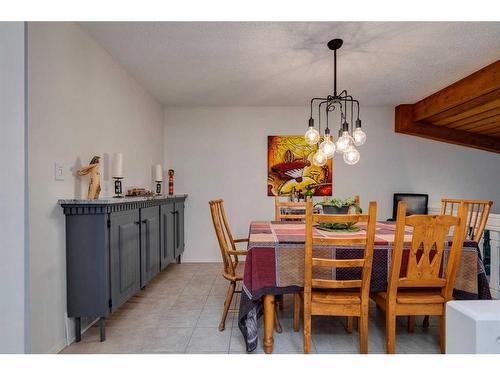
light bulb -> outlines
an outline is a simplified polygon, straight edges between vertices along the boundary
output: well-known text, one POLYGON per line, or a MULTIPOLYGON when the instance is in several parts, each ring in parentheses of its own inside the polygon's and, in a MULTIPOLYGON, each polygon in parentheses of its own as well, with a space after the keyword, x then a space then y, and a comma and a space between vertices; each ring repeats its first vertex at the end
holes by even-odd
POLYGON ((319 140, 320 136, 319 133, 314 127, 310 126, 306 132, 305 135, 305 140, 307 144, 312 145, 316 144, 319 140))
POLYGON ((366 135, 361 128, 362 127, 358 127, 354 130, 353 135, 354 143, 356 146, 360 146, 364 144, 366 140, 366 135))
POLYGON ((345 163, 349 165, 353 165, 357 163, 358 162, 360 158, 360 154, 358 150, 352 145, 350 145, 346 150, 343 155, 343 159, 345 163))
POLYGON ((337 141, 336 144, 336 148, 338 153, 344 153, 352 143, 352 139, 348 132, 344 131, 337 141))
POLYGON ((325 154, 322 153, 320 149, 319 148, 315 154, 314 153, 313 160, 313 164, 319 167, 320 167, 324 166, 327 162, 327 158, 325 154))
POLYGON ((335 143, 332 142, 331 136, 327 135, 326 134, 323 141, 319 146, 322 153, 329 159, 333 157, 336 149, 335 143))

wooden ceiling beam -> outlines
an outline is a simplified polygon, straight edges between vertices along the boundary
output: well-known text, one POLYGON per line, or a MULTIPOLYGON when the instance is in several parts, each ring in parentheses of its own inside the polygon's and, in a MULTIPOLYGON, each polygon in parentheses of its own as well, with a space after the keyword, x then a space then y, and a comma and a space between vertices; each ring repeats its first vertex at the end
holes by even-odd
MULTIPOLYGON (((436 125, 443 125, 448 126, 456 124, 463 124, 475 121, 499 113, 500 109, 500 89, 497 94, 495 90, 494 95, 499 97, 498 99, 486 102, 487 103, 467 109, 463 109, 464 105, 455 107, 451 110, 446 111, 436 116, 433 116, 426 120, 436 125)), ((468 101, 469 107, 475 103, 469 102, 468 101)))
POLYGON ((493 152, 500 153, 500 60, 499 60, 414 104, 403 104, 396 107, 395 112, 395 132, 407 134, 493 152))
POLYGON ((395 131, 398 133, 413 135, 425 138, 474 148, 493 152, 500 153, 500 138, 479 134, 475 134, 470 132, 422 123, 415 122, 413 119, 413 105, 398 105, 395 110, 395 131))
POLYGON ((500 60, 495 62, 466 77, 439 91, 416 103, 413 109, 413 117, 415 121, 419 121, 463 104, 500 89, 500 60))
POLYGON ((451 122, 449 122, 446 124, 436 123, 432 123, 435 125, 440 125, 438 126, 444 125, 448 127, 453 128, 460 127, 460 126, 485 120, 485 119, 493 117, 500 114, 500 100, 499 102, 499 106, 496 108, 468 117, 463 118, 463 119, 451 122))
POLYGON ((493 125, 498 126, 500 123, 500 115, 494 115, 494 116, 466 124, 458 126, 446 126, 453 129, 466 130, 474 130, 482 128, 484 126, 489 126, 493 125))

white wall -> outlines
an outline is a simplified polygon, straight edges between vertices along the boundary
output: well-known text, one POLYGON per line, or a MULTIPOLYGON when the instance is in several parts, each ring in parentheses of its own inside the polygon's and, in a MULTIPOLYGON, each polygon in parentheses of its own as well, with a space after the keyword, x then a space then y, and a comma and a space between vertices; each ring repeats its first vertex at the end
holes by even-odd
POLYGON ((25 157, 26 153, 25 136, 25 39, 24 22, 0 22, 0 160, 2 160, 2 175, 0 179, 0 249, 2 256, 0 264, 0 353, 22 353, 29 350, 29 319, 27 319, 27 285, 25 277, 27 272, 26 239, 26 179, 25 157))
MULTIPOLYGON (((151 165, 161 162, 163 145, 163 109, 123 68, 113 61, 109 54, 74 23, 30 23, 28 31, 29 133, 29 175, 31 292, 32 352, 56 352, 65 345, 66 282, 65 247, 65 224, 62 209, 56 203, 59 198, 86 197, 88 179, 75 177, 75 172, 79 166, 87 164, 93 155, 112 155, 115 151, 124 153, 125 185, 152 186, 151 165), (64 166, 64 181, 54 181, 54 164, 57 160, 64 166)), ((105 158, 102 173, 104 189, 108 183, 109 190, 101 192, 101 196, 112 195, 108 169, 109 160, 105 158)))
MULTIPOLYGON (((190 194, 186 206, 186 242, 185 261, 218 261, 220 256, 212 226, 208 206, 208 200, 220 197, 224 198, 233 232, 239 237, 246 237, 250 220, 268 220, 273 218, 274 203, 272 198, 266 196, 267 135, 303 134, 307 126, 308 108, 284 107, 257 107, 233 108, 167 108, 165 112, 165 167, 175 169, 175 192, 190 194)), ((429 193, 431 206, 438 206, 442 197, 481 199, 491 199, 495 201, 493 212, 500 213, 500 155, 492 153, 394 133, 394 108, 370 108, 362 107, 363 126, 368 136, 367 143, 360 148, 361 160, 356 166, 347 166, 337 155, 334 160, 334 196, 345 197, 359 194, 364 208, 370 200, 378 201, 378 218, 384 220, 392 215, 392 193, 397 192, 429 193)))

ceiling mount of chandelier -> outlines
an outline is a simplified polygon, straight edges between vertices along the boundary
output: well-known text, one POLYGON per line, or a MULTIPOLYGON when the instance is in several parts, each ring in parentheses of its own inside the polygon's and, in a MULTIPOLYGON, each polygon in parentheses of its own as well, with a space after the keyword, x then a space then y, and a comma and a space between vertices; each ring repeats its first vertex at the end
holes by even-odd
POLYGON ((333 51, 334 81, 334 88, 333 95, 312 98, 310 104, 311 109, 308 129, 305 134, 305 140, 310 145, 316 145, 319 147, 313 157, 313 163, 318 166, 324 166, 331 157, 336 153, 342 154, 345 163, 351 165, 356 164, 360 158, 360 154, 356 147, 363 145, 366 140, 366 135, 361 128, 361 121, 359 116, 360 110, 358 100, 355 99, 344 90, 339 93, 337 91, 337 51, 343 44, 343 39, 332 39, 327 44, 328 48, 333 51), (335 143, 330 131, 329 119, 336 110, 338 114, 339 126, 338 137, 335 143), (322 117, 326 125, 324 131, 323 140, 321 140, 321 123, 322 117), (317 131, 315 127, 314 112, 317 113, 318 127, 317 131), (313 108, 317 108, 317 110, 313 112, 313 108))

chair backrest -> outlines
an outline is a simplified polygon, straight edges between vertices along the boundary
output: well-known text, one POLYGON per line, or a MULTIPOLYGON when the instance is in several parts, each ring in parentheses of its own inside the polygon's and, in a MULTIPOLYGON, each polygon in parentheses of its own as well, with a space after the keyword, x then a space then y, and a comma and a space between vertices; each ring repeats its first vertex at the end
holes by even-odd
POLYGON ((361 295, 367 300, 369 293, 369 289, 371 274, 376 223, 376 213, 377 207, 376 202, 370 202, 369 207, 368 214, 340 214, 336 215, 324 214, 314 214, 312 201, 308 198, 306 213, 306 230, 305 253, 304 282, 304 291, 309 294, 312 288, 326 288, 330 289, 339 288, 361 288, 361 295), (341 238, 343 237, 331 238, 314 236, 313 231, 314 224, 319 222, 330 223, 363 222, 367 223, 366 234, 349 238, 341 238), (363 258, 355 259, 338 259, 320 258, 313 255, 313 248, 316 246, 326 246, 345 246, 358 245, 364 248, 364 254, 363 258), (362 274, 361 279, 351 280, 334 280, 313 278, 313 267, 340 268, 362 268, 362 274))
POLYGON ((398 207, 394 244, 391 257, 391 268, 388 287, 388 299, 393 303, 397 295, 398 288, 441 288, 442 295, 447 300, 451 298, 457 269, 460 261, 463 244, 464 219, 467 211, 467 204, 462 204, 459 210, 459 216, 443 215, 416 215, 406 216, 407 208, 405 202, 399 202, 398 207), (412 227, 411 241, 408 251, 406 267, 402 269, 403 254, 405 245, 405 226, 412 227), (447 259, 447 268, 443 269, 443 258, 451 227, 453 230, 453 241, 447 259))
POLYGON ((235 276, 235 267, 231 257, 228 251, 236 249, 233 237, 230 230, 228 221, 226 216, 222 199, 218 199, 209 201, 209 205, 214 228, 218 241, 224 266, 224 272, 231 276, 235 276))
POLYGON ((428 194, 399 193, 395 193, 393 196, 393 214, 392 219, 396 220, 398 205, 400 201, 406 202, 407 211, 406 212, 406 216, 415 214, 428 215, 428 194))
POLYGON ((306 202, 299 202, 281 201, 279 196, 275 196, 275 221, 290 220, 304 220, 305 218, 306 202), (296 209, 299 213, 282 212, 282 208, 286 209, 287 208, 296 209))
POLYGON ((479 242, 481 239, 487 222, 491 207, 494 203, 492 201, 482 200, 467 200, 443 198, 441 201, 441 214, 444 215, 446 214, 451 215, 455 214, 461 203, 467 203, 469 211, 467 216, 467 220, 465 226, 465 238, 479 242))

